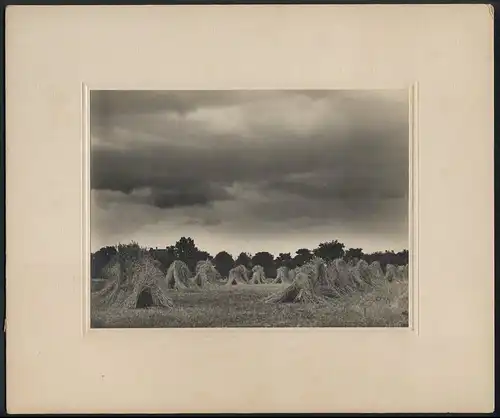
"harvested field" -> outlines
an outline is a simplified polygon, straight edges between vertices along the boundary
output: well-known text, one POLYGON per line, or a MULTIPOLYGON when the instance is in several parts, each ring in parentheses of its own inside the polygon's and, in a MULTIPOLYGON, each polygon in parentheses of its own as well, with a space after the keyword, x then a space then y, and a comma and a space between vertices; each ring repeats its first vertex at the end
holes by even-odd
POLYGON ((241 284, 230 286, 221 285, 214 288, 198 290, 194 289, 170 290, 166 293, 173 302, 173 308, 120 309, 110 308, 106 309, 92 308, 92 328, 170 328, 221 327, 408 327, 408 299, 407 294, 408 282, 377 280, 369 291, 359 292, 329 300, 326 305, 287 303, 270 304, 263 301, 266 297, 286 288, 287 284, 263 284, 253 285, 241 284))

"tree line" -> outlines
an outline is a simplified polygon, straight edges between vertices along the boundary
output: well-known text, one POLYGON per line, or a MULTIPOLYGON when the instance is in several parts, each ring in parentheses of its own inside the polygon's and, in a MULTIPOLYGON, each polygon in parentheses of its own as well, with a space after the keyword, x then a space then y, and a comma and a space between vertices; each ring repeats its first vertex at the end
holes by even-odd
POLYGON ((113 257, 125 254, 131 254, 141 251, 146 251, 160 263, 162 269, 165 274, 173 260, 181 260, 187 264, 190 270, 194 272, 197 262, 210 259, 222 276, 227 276, 230 270, 234 267, 241 264, 250 269, 255 265, 260 265, 264 268, 266 277, 276 277, 277 269, 283 265, 291 269, 301 266, 311 260, 315 256, 320 257, 327 261, 342 258, 347 261, 363 259, 369 263, 378 261, 384 270, 387 264, 402 265, 408 264, 408 250, 397 252, 387 250, 371 253, 366 253, 360 248, 348 248, 342 243, 337 240, 321 243, 314 249, 300 248, 294 254, 288 253, 279 253, 277 257, 266 251, 258 252, 253 255, 242 252, 235 259, 226 251, 221 251, 213 257, 209 252, 199 249, 191 237, 182 237, 173 245, 162 248, 154 248, 144 249, 134 242, 127 244, 119 244, 115 246, 105 246, 91 255, 91 272, 92 278, 102 278, 102 270, 110 261, 113 257))

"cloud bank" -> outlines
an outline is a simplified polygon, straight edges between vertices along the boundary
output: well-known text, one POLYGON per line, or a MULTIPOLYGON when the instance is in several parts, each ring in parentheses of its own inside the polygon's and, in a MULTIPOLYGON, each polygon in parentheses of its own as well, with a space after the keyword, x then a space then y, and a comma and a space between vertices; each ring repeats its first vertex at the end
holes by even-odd
POLYGON ((340 239, 350 246, 361 247, 368 251, 408 248, 408 210, 409 154, 408 91, 92 91, 91 96, 91 127, 92 249, 135 239, 143 245, 165 247, 184 235, 191 235, 200 246, 214 253, 224 249, 231 252, 266 250, 275 253, 315 245, 324 240, 340 239))

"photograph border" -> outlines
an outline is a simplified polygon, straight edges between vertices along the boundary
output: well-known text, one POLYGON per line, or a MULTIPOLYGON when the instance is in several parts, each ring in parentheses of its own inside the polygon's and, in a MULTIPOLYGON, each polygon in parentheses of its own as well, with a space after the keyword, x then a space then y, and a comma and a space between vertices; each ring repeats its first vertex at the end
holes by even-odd
MULTIPOLYGON (((91 139, 91 122, 90 118, 91 110, 90 91, 199 91, 215 91, 213 90, 166 89, 141 88, 129 89, 116 87, 110 88, 100 87, 96 89, 83 81, 82 86, 82 198, 85 209, 82 213, 82 244, 83 254, 82 258, 83 280, 83 334, 96 332, 103 333, 112 330, 139 332, 152 329, 185 329, 193 333, 197 330, 218 329, 231 330, 240 332, 251 329, 264 331, 297 329, 306 330, 356 330, 360 329, 383 330, 393 330, 397 332, 406 332, 411 331, 418 334, 418 274, 417 269, 418 249, 418 195, 416 187, 418 183, 418 150, 417 124, 418 104, 417 99, 418 83, 416 82, 408 86, 395 87, 391 89, 371 88, 343 88, 313 89, 319 91, 383 91, 406 90, 408 101, 408 176, 409 180, 408 189, 408 222, 407 249, 409 253, 408 267, 409 271, 408 284, 409 299, 408 314, 408 326, 402 327, 345 327, 341 326, 335 327, 233 327, 163 327, 119 328, 113 327, 91 328, 91 234, 91 139)), ((246 89, 246 91, 285 91, 293 89, 246 89)), ((243 91, 243 89, 219 89, 216 91, 243 91)))

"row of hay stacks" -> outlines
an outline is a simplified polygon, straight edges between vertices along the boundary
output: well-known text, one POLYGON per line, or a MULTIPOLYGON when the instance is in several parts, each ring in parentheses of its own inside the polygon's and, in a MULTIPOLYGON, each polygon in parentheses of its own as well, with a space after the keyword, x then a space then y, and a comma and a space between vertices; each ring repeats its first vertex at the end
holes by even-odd
MULTIPOLYGON (((408 279, 408 266, 399 266, 387 265, 385 276, 379 262, 374 262, 369 265, 366 261, 360 260, 354 265, 350 265, 342 259, 336 259, 329 263, 320 258, 316 257, 309 262, 294 271, 295 275, 291 282, 285 289, 265 298, 265 302, 276 303, 323 303, 328 299, 350 294, 357 291, 365 291, 371 289, 378 283, 397 281, 404 281, 408 279)), ((285 269, 279 269, 275 283, 286 283, 290 278, 285 269)))
POLYGON ((99 305, 133 308, 147 306, 158 306, 171 307, 173 304, 166 294, 168 290, 198 289, 222 285, 247 284, 260 284, 266 281, 264 270, 261 266, 255 266, 252 271, 252 278, 250 279, 246 268, 240 265, 232 269, 226 283, 210 260, 199 261, 196 266, 195 274, 193 275, 186 264, 180 260, 175 260, 169 267, 165 276, 162 272, 159 263, 146 253, 142 253, 133 259, 125 259, 115 256, 105 268, 103 273, 106 283, 103 289, 94 293, 93 298, 94 302, 99 305))
POLYGON ((255 265, 249 272, 246 267, 242 265, 238 265, 229 271, 228 279, 225 284, 229 286, 233 285, 254 284, 263 284, 268 282, 267 277, 266 279, 264 268, 259 265, 255 265))
POLYGON ((283 266, 277 269, 277 275, 275 279, 266 278, 264 267, 255 264, 249 272, 243 265, 239 265, 230 270, 226 285, 249 284, 260 284, 271 283, 278 284, 282 283, 289 284, 293 282, 296 274, 301 268, 298 268, 291 270, 287 267, 283 266))
MULTIPOLYGON (((145 252, 136 257, 124 259, 117 255, 105 268, 104 276, 107 280, 104 288, 93 295, 98 304, 128 308, 151 306, 171 307, 173 304, 166 294, 168 290, 198 289, 222 285, 259 284, 268 283, 262 266, 255 265, 250 272, 244 266, 239 265, 230 270, 228 278, 225 282, 210 260, 197 262, 195 274, 193 276, 184 261, 176 260, 170 265, 165 276, 161 271, 159 263, 145 252)), ((342 296, 358 290, 362 291, 373 286, 376 280, 390 282, 408 279, 408 267, 387 265, 385 276, 379 263, 375 262, 370 265, 363 260, 358 261, 356 265, 350 266, 341 258, 328 263, 320 258, 315 258, 303 266, 290 270, 284 266, 277 269, 277 278, 270 282, 286 284, 286 289, 267 298, 268 302, 322 302, 325 298, 342 296)))
POLYGON ((291 284, 294 280, 296 276, 304 266, 291 269, 285 266, 278 267, 276 278, 267 278, 265 275, 265 271, 263 267, 259 265, 255 265, 249 272, 243 265, 239 265, 230 270, 226 285, 249 284, 263 284, 267 283, 278 284, 291 284))
POLYGON ((387 281, 391 282, 395 280, 399 280, 403 279, 408 278, 408 265, 400 266, 395 266, 389 263, 386 267, 386 273, 385 277, 387 281))
POLYGON ((173 289, 180 290, 188 288, 201 288, 218 284, 222 278, 210 260, 199 261, 196 266, 195 274, 193 277, 188 267, 182 260, 175 260, 169 267, 165 278, 168 289, 173 289))
POLYGON ((106 284, 102 290, 95 292, 93 296, 96 303, 109 306, 134 307, 144 304, 151 306, 172 306, 171 300, 164 293, 169 290, 199 289, 221 285, 250 284, 260 284, 266 282, 264 270, 261 266, 254 266, 251 279, 246 268, 240 265, 232 269, 226 283, 210 260, 199 261, 196 266, 195 274, 193 275, 186 264, 180 260, 175 260, 169 267, 165 276, 162 272, 159 263, 146 253, 142 253, 134 259, 121 259, 117 256, 105 267, 103 275, 106 280, 106 284), (140 299, 143 295, 147 300, 140 299))
POLYGON ((193 277, 188 267, 184 262, 177 260, 170 265, 165 276, 161 271, 159 263, 145 252, 132 259, 126 259, 115 256, 105 268, 103 275, 106 280, 106 284, 103 289, 93 294, 93 303, 110 307, 136 308, 149 306, 172 307, 173 303, 166 293, 170 289, 180 290, 190 288, 202 288, 213 285, 217 285, 222 278, 210 261, 200 261, 196 267, 196 272, 193 277))
POLYGON ((320 289, 321 285, 327 283, 326 265, 323 260, 319 258, 315 258, 308 263, 302 266, 296 275, 292 283, 283 290, 265 298, 265 302, 280 303, 288 303, 292 302, 305 303, 320 303, 325 300, 320 289))

